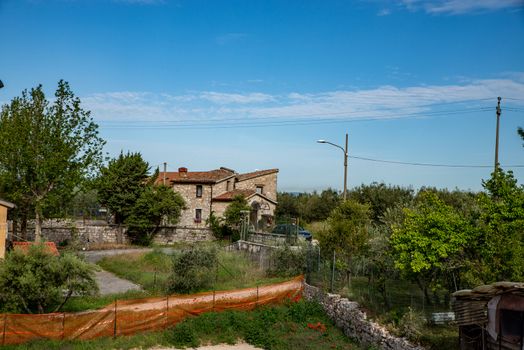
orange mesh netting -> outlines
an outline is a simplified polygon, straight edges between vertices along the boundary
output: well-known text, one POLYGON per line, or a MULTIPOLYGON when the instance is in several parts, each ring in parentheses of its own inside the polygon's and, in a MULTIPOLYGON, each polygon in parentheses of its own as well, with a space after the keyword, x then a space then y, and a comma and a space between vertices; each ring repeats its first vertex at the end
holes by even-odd
POLYGON ((4 314, 0 320, 0 330, 2 334, 1 345, 18 344, 39 339, 80 339, 84 340, 111 336, 130 335, 145 331, 152 331, 164 329, 181 321, 186 317, 212 311, 220 311, 229 309, 244 310, 250 310, 259 305, 264 305, 280 303, 286 300, 298 301, 301 297, 303 277, 301 276, 288 281, 276 284, 258 287, 227 291, 208 292, 189 295, 181 295, 131 300, 117 301, 99 310, 74 313, 28 314, 4 314))

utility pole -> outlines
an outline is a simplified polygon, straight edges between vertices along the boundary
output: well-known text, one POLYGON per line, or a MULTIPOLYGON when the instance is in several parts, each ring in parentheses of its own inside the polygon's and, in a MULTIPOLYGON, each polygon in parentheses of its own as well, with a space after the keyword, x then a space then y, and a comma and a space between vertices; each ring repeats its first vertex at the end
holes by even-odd
POLYGON ((344 187, 343 200, 346 201, 347 195, 347 180, 348 154, 348 133, 346 133, 345 143, 344 158, 344 187))
POLYGON ((496 127, 496 136, 495 151, 495 155, 494 170, 496 171, 499 165, 498 157, 499 147, 499 129, 501 110, 500 106, 501 98, 502 97, 498 97, 498 101, 496 111, 497 120, 496 127))
POLYGON ((345 202, 347 195, 347 175, 348 155, 348 133, 346 133, 345 144, 345 149, 341 146, 325 140, 321 139, 322 140, 317 140, 317 143, 329 144, 342 150, 344 154, 344 184, 343 199, 345 202))
POLYGON ((164 168, 163 169, 163 184, 165 187, 166 183, 166 178, 167 164, 165 161, 163 164, 164 168))

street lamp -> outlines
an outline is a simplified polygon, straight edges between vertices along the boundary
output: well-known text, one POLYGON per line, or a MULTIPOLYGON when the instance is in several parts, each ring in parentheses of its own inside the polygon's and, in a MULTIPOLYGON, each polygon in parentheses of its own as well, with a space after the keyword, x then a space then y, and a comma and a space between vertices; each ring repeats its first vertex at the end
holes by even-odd
POLYGON ((317 143, 329 144, 342 150, 344 154, 344 187, 343 198, 345 202, 347 195, 347 169, 348 149, 348 135, 346 132, 345 144, 345 148, 333 143, 322 139, 318 140, 317 139, 317 143))

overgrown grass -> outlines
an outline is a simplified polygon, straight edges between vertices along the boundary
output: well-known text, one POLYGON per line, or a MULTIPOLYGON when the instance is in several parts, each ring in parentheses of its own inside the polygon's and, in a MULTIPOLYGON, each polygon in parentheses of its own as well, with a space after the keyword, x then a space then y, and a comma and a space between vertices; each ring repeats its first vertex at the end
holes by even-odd
POLYGON ((143 291, 138 291, 134 290, 129 292, 108 295, 100 296, 91 296, 71 297, 64 305, 61 311, 66 312, 77 312, 89 310, 94 310, 102 308, 108 305, 116 300, 121 300, 138 299, 142 298, 151 297, 152 295, 151 293, 143 291))
MULTIPOLYGON (((369 282, 367 277, 352 277, 350 287, 344 279, 343 274, 339 272, 336 276, 334 289, 336 293, 358 302, 366 311, 371 318, 387 327, 392 333, 410 338, 410 340, 421 343, 428 349, 458 349, 458 327, 454 325, 436 326, 428 324, 424 318, 429 319, 432 312, 446 312, 450 311, 449 301, 445 300, 444 293, 439 293, 440 303, 434 303, 430 305, 424 300, 423 293, 417 285, 404 280, 398 280, 388 279, 387 284, 387 298, 389 305, 385 304, 383 295, 369 282), (417 317, 404 317, 409 314, 417 317)), ((313 284, 321 287, 325 290, 329 290, 330 280, 329 263, 321 265, 320 271, 313 271, 313 284)))
POLYGON ((292 350, 363 349, 350 340, 337 328, 330 322, 318 303, 302 301, 301 302, 276 306, 262 307, 250 312, 240 311, 226 311, 218 313, 207 313, 194 318, 189 318, 170 329, 160 332, 152 332, 128 337, 104 338, 91 341, 39 341, 17 346, 8 346, 4 348, 13 350, 26 349, 36 350, 51 349, 85 350, 96 349, 147 349, 158 345, 165 346, 175 346, 179 348, 192 347, 201 345, 225 343, 233 344, 241 340, 261 348, 273 350, 292 350))
MULTIPOLYGON (((131 281, 142 286, 143 289, 151 293, 159 294, 165 293, 168 283, 169 276, 172 272, 172 256, 156 249, 154 251, 146 253, 136 253, 117 255, 105 258, 97 263, 104 269, 111 272, 120 277, 131 281)), ((222 290, 251 287, 259 285, 281 282, 286 278, 270 278, 266 277, 264 271, 254 264, 244 255, 238 252, 232 252, 220 251, 218 257, 218 264, 216 270, 216 281, 214 287, 202 290, 200 291, 217 290, 222 290)))

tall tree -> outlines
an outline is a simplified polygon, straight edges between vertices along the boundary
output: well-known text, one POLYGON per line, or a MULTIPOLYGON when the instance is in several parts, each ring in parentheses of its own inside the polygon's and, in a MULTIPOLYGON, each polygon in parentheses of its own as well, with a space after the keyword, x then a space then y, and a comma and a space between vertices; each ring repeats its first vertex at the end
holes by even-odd
POLYGON ((0 120, 0 190, 7 191, 3 195, 23 207, 33 206, 35 221, 35 240, 41 240, 41 226, 45 209, 68 202, 74 194, 74 190, 90 175, 95 172, 101 161, 104 142, 98 135, 98 126, 93 122, 89 111, 82 109, 80 99, 74 95, 67 82, 60 80, 53 103, 47 100, 41 85, 28 91, 23 91, 21 96, 13 99, 9 105, 3 105, 0 120))
POLYGON ((180 218, 181 212, 185 205, 184 199, 177 193, 167 186, 161 185, 156 186, 152 184, 148 184, 144 189, 140 196, 134 204, 130 213, 125 222, 128 228, 128 235, 134 243, 145 245, 149 245, 152 241, 155 235, 164 221, 171 224, 176 224, 180 218))
POLYGON ((501 280, 511 280, 520 281, 524 279, 524 186, 519 186, 511 171, 505 172, 499 166, 488 181, 482 181, 486 192, 481 195, 479 200, 481 208, 481 228, 479 236, 475 241, 477 250, 480 254, 481 275, 484 282, 491 282, 501 280))
POLYGON ((108 208, 115 218, 115 223, 120 224, 124 223, 131 213, 135 204, 142 194, 148 179, 149 164, 143 159, 140 153, 125 153, 121 152, 118 158, 111 159, 106 166, 101 168, 100 175, 95 182, 95 186, 98 191, 98 197, 100 202, 108 208))
POLYGON ((450 206, 443 203, 434 192, 420 192, 418 205, 414 209, 404 208, 405 217, 403 224, 394 228, 391 237, 391 245, 393 249, 396 267, 408 277, 417 283, 429 301, 428 294, 428 288, 440 277, 447 274, 452 274, 462 267, 462 255, 471 233, 471 229, 466 221, 450 206))
POLYGON ((366 246, 369 238, 369 231, 371 224, 369 206, 349 199, 344 202, 334 209, 328 219, 328 230, 318 232, 318 238, 322 249, 330 254, 335 249, 337 256, 344 259, 346 263, 346 277, 349 284, 350 282, 354 260, 360 255, 365 253, 366 246))

